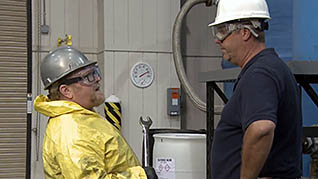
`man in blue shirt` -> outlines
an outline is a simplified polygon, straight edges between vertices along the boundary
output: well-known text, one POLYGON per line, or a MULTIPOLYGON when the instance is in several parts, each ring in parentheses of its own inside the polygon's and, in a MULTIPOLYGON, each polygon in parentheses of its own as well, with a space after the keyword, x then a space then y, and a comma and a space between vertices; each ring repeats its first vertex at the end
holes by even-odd
POLYGON ((301 147, 302 123, 300 90, 294 77, 287 66, 278 56, 274 50, 266 47, 264 30, 267 30, 268 26, 267 20, 270 19, 267 5, 265 0, 245 0, 244 2, 235 0, 219 0, 217 6, 217 13, 215 21, 208 26, 211 26, 216 39, 216 43, 220 46, 224 59, 242 68, 242 70, 235 83, 233 95, 229 101, 225 106, 219 123, 215 131, 212 149, 212 175, 213 179, 237 179, 276 178, 299 178, 301 175, 301 147))

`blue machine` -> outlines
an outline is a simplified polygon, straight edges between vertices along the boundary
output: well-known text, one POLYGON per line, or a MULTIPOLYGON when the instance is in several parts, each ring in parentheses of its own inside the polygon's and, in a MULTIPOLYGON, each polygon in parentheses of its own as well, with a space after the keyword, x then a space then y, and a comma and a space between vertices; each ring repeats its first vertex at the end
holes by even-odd
MULTIPOLYGON (((293 21, 292 26, 293 31, 292 34, 293 39, 292 48, 292 58, 295 60, 307 60, 318 61, 318 34, 317 36, 318 28, 318 23, 315 17, 317 17, 318 13, 316 9, 318 5, 318 0, 311 0, 301 1, 293 0, 293 11, 292 17, 293 21)), ((318 123, 318 112, 317 108, 310 98, 303 92, 303 120, 304 126, 310 126, 318 123)), ((304 155, 303 159, 303 176, 308 177, 309 173, 310 158, 308 155, 304 155)), ((317 85, 311 85, 317 92, 317 85)))

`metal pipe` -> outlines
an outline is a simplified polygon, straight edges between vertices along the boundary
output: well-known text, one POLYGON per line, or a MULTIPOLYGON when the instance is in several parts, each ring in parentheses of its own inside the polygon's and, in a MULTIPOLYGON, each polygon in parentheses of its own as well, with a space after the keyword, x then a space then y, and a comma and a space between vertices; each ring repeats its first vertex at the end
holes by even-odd
MULTIPOLYGON (((32 9, 32 4, 31 0, 27 0, 27 98, 31 98, 32 101, 32 15, 31 17, 32 9)), ((31 145, 32 139, 31 141, 32 135, 31 127, 32 125, 32 111, 28 111, 27 114, 27 134, 26 159, 26 173, 25 177, 26 179, 30 179, 31 175, 31 145)), ((29 102, 29 99, 26 101, 29 102)))
MULTIPOLYGON (((36 26, 34 34, 35 34, 35 43, 36 49, 35 51, 36 55, 35 59, 36 63, 36 71, 31 73, 33 73, 38 77, 40 77, 40 73, 39 71, 40 67, 41 55, 39 54, 43 53, 41 50, 41 31, 42 11, 42 5, 41 0, 38 0, 37 3, 33 4, 35 5, 36 13, 35 24, 38 26, 36 26)), ((35 136, 34 138, 35 140, 35 160, 38 161, 40 160, 40 141, 41 143, 40 134, 40 125, 41 127, 40 114, 37 112, 34 113, 35 127, 32 127, 32 131, 35 136)), ((41 92, 41 86, 39 83, 38 85, 39 79, 36 83, 37 85, 35 94, 40 94, 41 92)))
POLYGON ((46 13, 47 15, 46 10, 46 0, 43 0, 43 25, 46 25, 46 13))
POLYGON ((191 86, 186 76, 182 60, 181 47, 181 31, 182 23, 184 18, 193 6, 194 6, 201 3, 205 3, 209 0, 189 0, 185 2, 185 3, 182 7, 177 16, 173 27, 172 40, 172 45, 174 61, 177 74, 182 86, 184 87, 186 95, 190 98, 191 102, 199 109, 205 112, 206 112, 206 103, 201 100, 195 92, 191 86))

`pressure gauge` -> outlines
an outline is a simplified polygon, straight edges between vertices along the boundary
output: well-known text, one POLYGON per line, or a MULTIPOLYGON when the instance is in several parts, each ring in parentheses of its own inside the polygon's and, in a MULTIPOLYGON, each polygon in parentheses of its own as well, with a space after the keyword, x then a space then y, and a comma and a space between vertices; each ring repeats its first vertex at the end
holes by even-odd
POLYGON ((151 85, 153 81, 154 77, 153 69, 151 67, 148 63, 142 62, 138 62, 132 67, 131 72, 131 80, 134 85, 140 88, 145 88, 151 85))

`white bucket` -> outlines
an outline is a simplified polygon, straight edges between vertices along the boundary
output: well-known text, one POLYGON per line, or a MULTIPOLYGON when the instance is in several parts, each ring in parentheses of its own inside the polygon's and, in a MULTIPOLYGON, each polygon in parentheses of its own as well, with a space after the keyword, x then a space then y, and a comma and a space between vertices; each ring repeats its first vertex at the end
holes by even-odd
POLYGON ((154 139, 153 158, 153 166, 155 169, 159 179, 202 179, 206 178, 206 134, 186 133, 162 133, 160 134, 153 134, 154 139))

